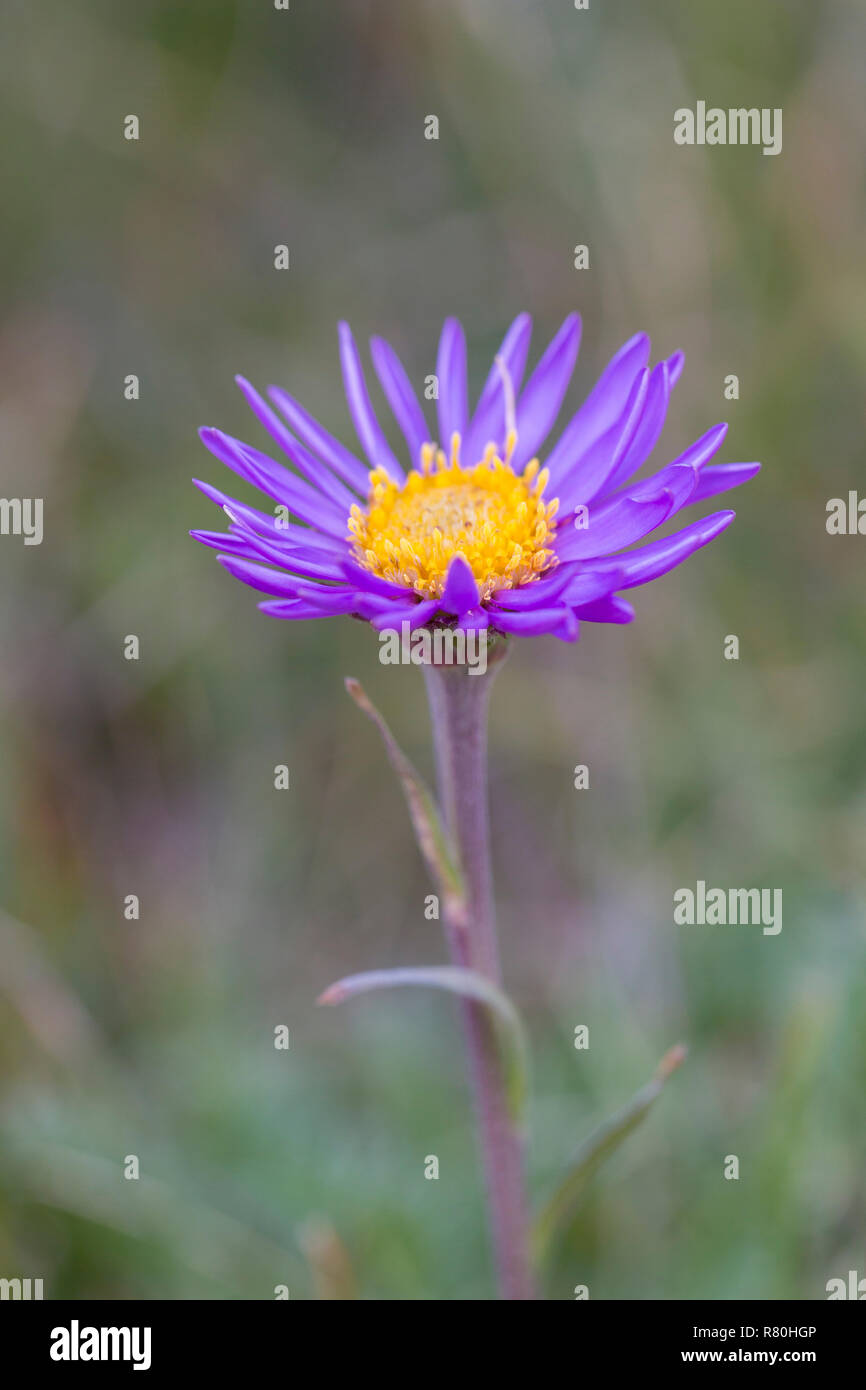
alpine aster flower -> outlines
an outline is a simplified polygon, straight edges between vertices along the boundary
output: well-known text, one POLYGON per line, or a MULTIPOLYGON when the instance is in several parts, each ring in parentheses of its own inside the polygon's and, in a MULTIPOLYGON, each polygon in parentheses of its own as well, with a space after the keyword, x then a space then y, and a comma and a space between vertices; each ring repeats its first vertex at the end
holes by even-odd
POLYGON ((541 463, 538 456, 558 416, 577 356, 581 331, 579 315, 569 315, 520 391, 529 345, 531 318, 521 313, 508 330, 474 411, 468 409, 465 336, 457 319, 446 320, 439 342, 437 424, 432 431, 402 364, 384 339, 371 339, 372 363, 405 440, 408 471, 389 445, 370 401, 358 352, 348 325, 340 324, 340 349, 346 396, 365 461, 335 438, 283 389, 270 387, 269 404, 241 377, 237 382, 257 418, 296 470, 213 427, 200 431, 204 444, 215 456, 277 503, 279 516, 246 506, 205 482, 196 484, 229 515, 229 532, 192 531, 193 537, 221 551, 218 558, 229 572, 270 597, 259 607, 276 618, 303 619, 350 613, 380 629, 439 624, 525 635, 553 634, 567 641, 577 639, 580 621, 628 623, 635 612, 617 592, 658 578, 718 535, 734 517, 733 511, 718 511, 660 540, 629 550, 681 510, 740 484, 760 470, 758 462, 707 466, 725 438, 726 425, 716 425, 665 467, 647 478, 633 480, 660 438, 671 390, 683 369, 681 352, 648 368, 650 339, 639 333, 618 351, 541 463))

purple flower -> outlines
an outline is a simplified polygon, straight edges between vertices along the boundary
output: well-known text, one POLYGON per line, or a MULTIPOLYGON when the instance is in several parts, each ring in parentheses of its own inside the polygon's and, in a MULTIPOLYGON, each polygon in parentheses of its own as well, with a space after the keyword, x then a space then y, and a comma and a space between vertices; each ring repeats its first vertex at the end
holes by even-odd
POLYGON ((371 340, 372 360, 383 391, 405 438, 408 472, 389 445, 370 402, 358 351, 347 324, 340 324, 340 351, 347 399, 365 461, 334 437, 281 388, 270 387, 270 405, 241 377, 237 382, 256 416, 295 470, 214 428, 202 429, 201 438, 214 455, 278 504, 272 513, 245 506, 205 482, 196 484, 229 516, 229 532, 193 531, 192 536, 221 552, 217 558, 233 575, 270 597, 259 606, 274 617, 302 619, 352 613, 379 629, 439 623, 525 635, 551 633, 567 641, 578 637, 579 621, 627 623, 635 612, 617 592, 658 578, 719 534, 734 517, 733 511, 719 511, 659 540, 630 550, 683 508, 739 485, 760 470, 757 462, 707 466, 727 433, 717 424, 663 469, 639 481, 633 480, 661 436, 671 390, 683 369, 681 352, 648 368, 650 341, 641 333, 622 346, 540 464, 538 455, 558 416, 579 349, 580 316, 568 316, 521 390, 532 324, 524 313, 510 326, 473 412, 467 399, 465 335, 457 319, 446 320, 439 343, 437 421, 432 430, 398 356, 383 339, 371 340))

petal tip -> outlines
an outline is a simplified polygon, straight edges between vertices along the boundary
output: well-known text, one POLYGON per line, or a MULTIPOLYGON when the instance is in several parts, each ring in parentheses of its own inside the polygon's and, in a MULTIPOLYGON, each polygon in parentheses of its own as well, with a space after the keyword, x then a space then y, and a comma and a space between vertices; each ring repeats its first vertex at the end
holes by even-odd
POLYGON ((479 592, 473 572, 466 558, 458 551, 450 561, 440 602, 443 609, 459 616, 477 606, 479 602, 479 592))

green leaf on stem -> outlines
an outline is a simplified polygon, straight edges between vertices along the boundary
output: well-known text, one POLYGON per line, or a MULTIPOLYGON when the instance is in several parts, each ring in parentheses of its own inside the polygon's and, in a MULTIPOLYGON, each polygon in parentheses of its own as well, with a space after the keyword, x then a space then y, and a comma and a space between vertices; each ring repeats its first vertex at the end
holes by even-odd
POLYGON ((411 986, 439 988, 479 1003, 488 1010, 499 1049, 502 1063, 510 1114, 515 1123, 519 1123, 523 1112, 528 1088, 528 1052, 523 1027, 517 1011, 508 996, 485 976, 473 970, 452 966, 429 966, 400 968, 365 972, 343 978, 332 985, 319 996, 317 1003, 324 1005, 335 1005, 361 994, 384 988, 411 986))
POLYGON ((369 699, 359 682, 353 678, 345 678, 345 689, 363 712, 376 724, 384 741, 388 757, 402 784, 419 849, 443 899, 443 909, 453 922, 465 925, 466 910, 464 889, 457 857, 432 795, 412 764, 399 747, 383 717, 369 699))
POLYGON ((629 1102, 588 1136, 579 1147, 568 1171, 542 1209, 535 1223, 533 1238, 536 1259, 541 1260, 547 1254, 551 1244, 578 1203, 595 1172, 643 1120, 671 1075, 681 1065, 687 1054, 686 1046, 679 1044, 670 1049, 661 1060, 652 1079, 632 1097, 629 1102))

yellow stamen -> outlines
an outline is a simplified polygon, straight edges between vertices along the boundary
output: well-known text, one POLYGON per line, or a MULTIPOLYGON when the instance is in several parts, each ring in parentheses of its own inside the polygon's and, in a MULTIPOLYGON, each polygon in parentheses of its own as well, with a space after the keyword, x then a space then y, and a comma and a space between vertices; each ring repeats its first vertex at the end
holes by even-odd
POLYGON ((483 601, 499 589, 514 588, 532 582, 558 562, 550 545, 555 534, 558 499, 545 502, 542 496, 550 475, 534 458, 519 475, 510 465, 517 438, 513 428, 508 433, 504 458, 499 456, 494 445, 488 445, 481 462, 466 470, 460 466, 460 435, 452 435, 449 457, 431 443, 421 447, 420 471, 412 470, 401 486, 381 467, 371 472, 367 511, 353 505, 348 523, 349 537, 358 563, 380 577, 410 587, 429 598, 441 597, 450 561, 460 551, 470 566, 483 601))

